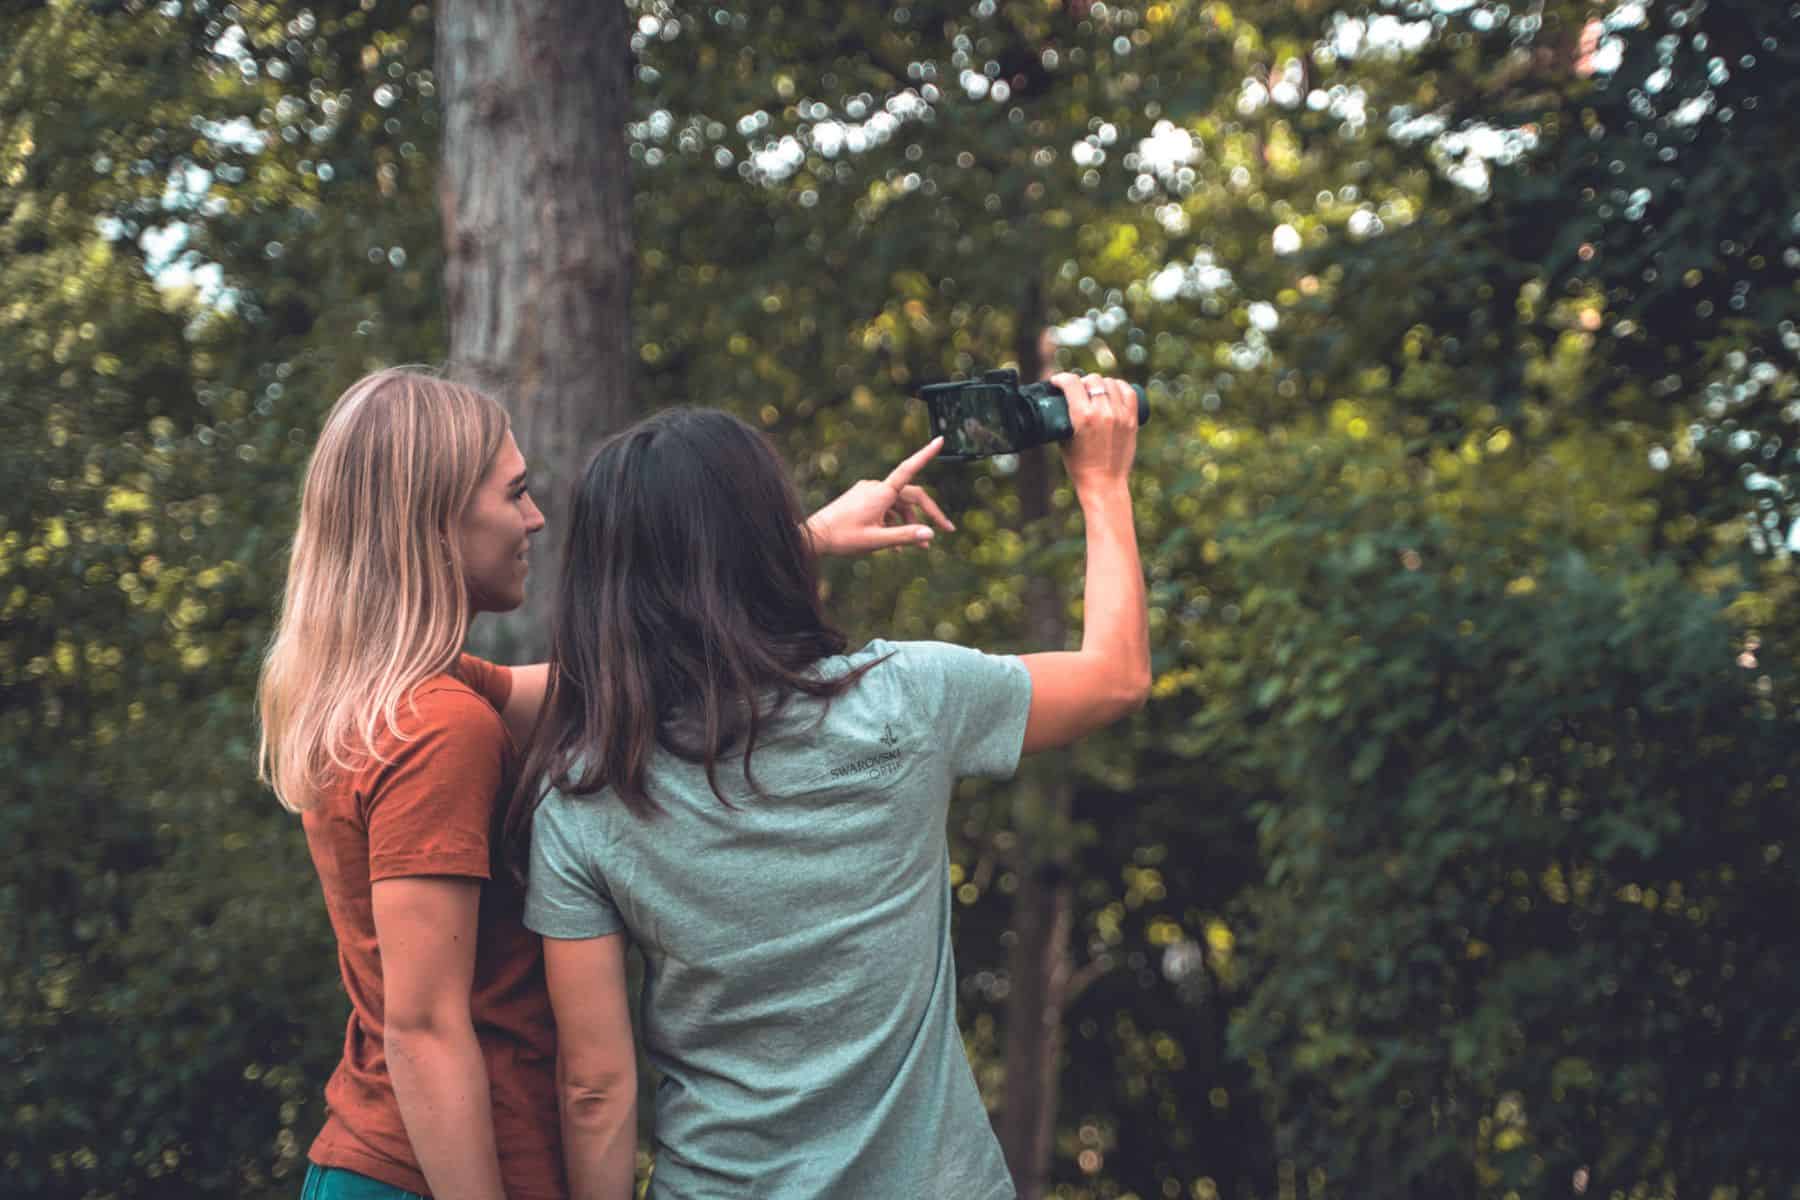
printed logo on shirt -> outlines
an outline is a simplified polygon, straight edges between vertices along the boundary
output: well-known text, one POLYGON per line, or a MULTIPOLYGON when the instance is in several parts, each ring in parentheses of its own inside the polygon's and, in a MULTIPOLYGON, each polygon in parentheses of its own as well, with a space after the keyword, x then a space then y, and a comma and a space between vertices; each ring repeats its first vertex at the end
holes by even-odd
POLYGON ((896 745, 899 739, 892 729, 891 722, 884 724, 884 734, 879 740, 885 745, 891 748, 896 745))
POLYGON ((858 776, 877 778, 897 772, 901 769, 901 752, 891 749, 834 767, 829 774, 830 779, 840 780, 858 776))

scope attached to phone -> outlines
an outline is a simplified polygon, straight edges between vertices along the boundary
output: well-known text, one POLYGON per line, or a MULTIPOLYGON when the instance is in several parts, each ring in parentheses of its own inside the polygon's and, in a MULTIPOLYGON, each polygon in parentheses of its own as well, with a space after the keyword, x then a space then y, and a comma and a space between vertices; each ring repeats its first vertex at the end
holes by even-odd
MULTIPOLYGON (((962 460, 1015 453, 1048 443, 1066 441, 1075 436, 1065 393, 1056 385, 1046 382, 1020 384, 1017 370, 1009 368, 985 371, 979 379, 927 385, 919 393, 927 405, 932 434, 946 439, 939 459, 962 460)), ((1148 400, 1143 388, 1133 385, 1137 397, 1139 426, 1149 421, 1148 400)))

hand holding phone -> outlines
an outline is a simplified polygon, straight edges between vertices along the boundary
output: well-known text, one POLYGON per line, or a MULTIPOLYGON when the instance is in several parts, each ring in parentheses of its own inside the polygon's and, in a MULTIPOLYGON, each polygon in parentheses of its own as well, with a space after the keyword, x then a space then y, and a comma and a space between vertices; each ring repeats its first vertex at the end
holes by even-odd
POLYGON ((1074 436, 1064 444, 1064 461, 1079 498, 1088 501, 1096 491, 1126 482, 1133 462, 1139 425, 1139 393, 1124 380, 1091 374, 1083 376, 1060 372, 1048 381, 1059 389, 1067 404, 1074 436))
MULTIPOLYGON (((986 371, 980 379, 924 386, 920 394, 928 406, 932 434, 945 438, 943 460, 957 460, 1015 453, 1051 442, 1066 442, 1076 434, 1066 393, 1046 381, 1021 385, 1014 369, 986 371)), ((1149 420, 1148 402, 1141 388, 1117 381, 1135 394, 1137 420, 1140 425, 1149 420)))

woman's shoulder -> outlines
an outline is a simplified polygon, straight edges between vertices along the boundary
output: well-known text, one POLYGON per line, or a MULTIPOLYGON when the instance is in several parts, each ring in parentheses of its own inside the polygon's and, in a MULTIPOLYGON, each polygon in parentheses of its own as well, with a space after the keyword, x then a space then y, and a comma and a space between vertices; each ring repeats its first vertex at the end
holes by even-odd
POLYGON ((904 667, 911 644, 875 637, 859 648, 851 649, 821 662, 817 669, 824 678, 837 678, 859 671, 863 672, 859 683, 866 683, 878 679, 892 683, 896 682, 893 666, 904 667))
POLYGON ((930 660, 944 651, 956 651, 961 649, 947 643, 925 640, 898 640, 877 637, 871 639, 860 648, 849 652, 842 657, 854 667, 869 663, 891 664, 902 668, 913 667, 930 660))
POLYGON ((329 792, 341 802, 363 806, 380 798, 390 812, 396 808, 396 796, 464 793, 490 800, 515 759, 502 717, 476 689, 448 671, 423 680, 399 698, 391 714, 376 714, 367 751, 351 751, 351 768, 329 792))
POLYGON ((491 698, 461 671, 453 669, 433 676, 416 685, 398 704, 395 714, 397 729, 384 730, 384 758, 406 745, 446 738, 481 746, 491 741, 497 748, 507 745, 506 729, 499 710, 491 698))
POLYGON ((468 732, 503 732, 504 725, 499 711, 489 698, 464 679, 449 672, 424 681, 413 690, 410 697, 410 707, 431 725, 449 727, 468 732))
POLYGON ((878 637, 870 640, 860 649, 851 653, 851 657, 879 658, 886 656, 912 661, 942 657, 985 653, 980 650, 945 641, 928 639, 887 639, 878 637))
POLYGON ((890 641, 875 638, 859 653, 880 664, 864 678, 886 677, 891 686, 902 690, 911 701, 934 709, 951 694, 986 694, 996 699, 1028 683, 1029 675, 1017 655, 997 654, 941 640, 890 641))
POLYGON ((486 702, 497 712, 503 712, 512 693, 514 680, 512 670, 464 652, 439 679, 446 677, 465 686, 486 702))
POLYGON ((860 649, 846 656, 853 666, 874 662, 893 669, 896 674, 907 677, 939 674, 955 669, 966 660, 992 657, 982 651, 943 641, 929 640, 893 640, 874 638, 860 649))

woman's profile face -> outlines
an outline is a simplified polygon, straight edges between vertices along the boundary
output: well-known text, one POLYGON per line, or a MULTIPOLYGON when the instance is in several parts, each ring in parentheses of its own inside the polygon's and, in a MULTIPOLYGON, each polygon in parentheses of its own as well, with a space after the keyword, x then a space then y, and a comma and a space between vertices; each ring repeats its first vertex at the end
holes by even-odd
POLYGON ((527 487, 525 461, 510 430, 463 515, 459 537, 471 607, 478 612, 506 612, 524 602, 530 538, 546 524, 527 487))

